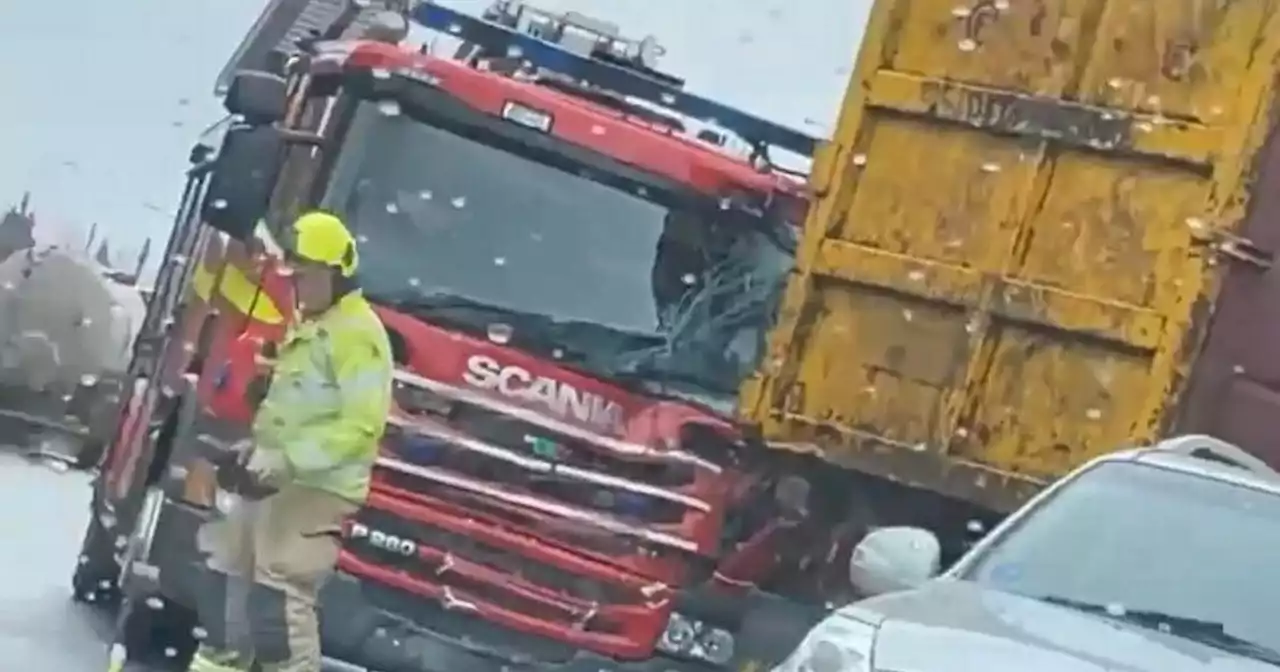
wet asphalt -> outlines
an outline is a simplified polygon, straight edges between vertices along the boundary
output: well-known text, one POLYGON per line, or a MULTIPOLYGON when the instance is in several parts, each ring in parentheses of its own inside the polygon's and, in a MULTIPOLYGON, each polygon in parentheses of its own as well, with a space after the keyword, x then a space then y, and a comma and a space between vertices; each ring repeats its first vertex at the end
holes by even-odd
MULTIPOLYGON (((113 627, 113 614, 71 601, 70 578, 78 556, 89 504, 90 478, 87 474, 58 468, 56 463, 43 463, 22 457, 16 448, 0 445, 0 550, 0 670, 45 670, 61 672, 106 672, 107 654, 113 627)), ((368 672, 361 669, 327 660, 323 672, 368 672)), ((157 672, 132 664, 127 672, 157 672)))
POLYGON ((78 555, 83 527, 88 515, 89 477, 82 473, 60 471, 28 460, 9 450, 0 450, 0 549, 0 669, 20 670, 99 671, 106 670, 106 654, 112 626, 109 614, 72 602, 69 580, 78 555))

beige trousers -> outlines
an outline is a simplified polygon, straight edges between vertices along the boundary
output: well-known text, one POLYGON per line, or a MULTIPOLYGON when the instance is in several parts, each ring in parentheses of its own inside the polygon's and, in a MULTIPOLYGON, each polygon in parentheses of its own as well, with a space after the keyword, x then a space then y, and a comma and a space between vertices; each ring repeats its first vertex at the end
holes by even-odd
POLYGON ((285 486, 277 493, 257 502, 245 501, 225 518, 205 524, 198 533, 199 550, 207 555, 206 581, 197 595, 197 610, 206 636, 189 669, 193 672, 232 672, 250 669, 254 663, 265 672, 320 672, 321 659, 316 602, 321 587, 334 570, 340 547, 342 521, 359 509, 356 504, 332 494, 309 488, 285 486))

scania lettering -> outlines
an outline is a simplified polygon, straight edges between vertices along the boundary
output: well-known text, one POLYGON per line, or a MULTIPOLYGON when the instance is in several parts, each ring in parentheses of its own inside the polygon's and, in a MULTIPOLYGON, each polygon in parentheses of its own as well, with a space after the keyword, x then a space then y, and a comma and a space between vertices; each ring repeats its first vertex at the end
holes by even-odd
POLYGON ((613 432, 618 429, 623 419, 622 409, 617 403, 604 399, 600 395, 579 390, 567 383, 544 376, 537 376, 525 369, 514 365, 504 366, 491 357, 476 355, 468 360, 464 380, 472 386, 486 390, 495 390, 504 396, 541 405, 561 417, 571 417, 598 429, 613 432))

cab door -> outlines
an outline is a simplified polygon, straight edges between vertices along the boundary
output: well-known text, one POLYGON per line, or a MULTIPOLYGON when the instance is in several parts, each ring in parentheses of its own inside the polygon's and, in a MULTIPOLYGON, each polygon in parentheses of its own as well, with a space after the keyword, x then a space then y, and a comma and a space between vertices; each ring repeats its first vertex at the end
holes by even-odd
POLYGON ((1105 451, 1150 438, 1168 424, 1219 284, 1218 241, 1239 226, 1249 203, 1253 162, 1268 127, 1280 34, 1276 0, 880 0, 874 9, 833 139, 811 178, 817 194, 765 364, 743 391, 743 412, 775 447, 818 453, 830 461, 998 509, 1011 508, 1052 478, 1105 451))

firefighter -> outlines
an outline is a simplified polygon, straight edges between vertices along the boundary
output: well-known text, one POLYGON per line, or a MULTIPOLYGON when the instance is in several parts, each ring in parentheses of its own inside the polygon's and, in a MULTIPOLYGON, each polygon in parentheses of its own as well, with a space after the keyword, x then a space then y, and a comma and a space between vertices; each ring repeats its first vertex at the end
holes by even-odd
POLYGON ((363 503, 390 405, 393 367, 387 333, 354 281, 358 260, 355 240, 338 217, 323 211, 303 215, 293 224, 293 243, 288 253, 299 311, 278 351, 271 383, 252 426, 252 445, 241 460, 251 479, 272 494, 245 502, 222 520, 207 524, 198 534, 201 550, 208 554, 207 584, 197 597, 197 607, 205 637, 189 668, 190 672, 227 672, 247 670, 254 664, 265 672, 320 672, 321 658, 316 607, 319 588, 337 565, 342 521, 363 503))

